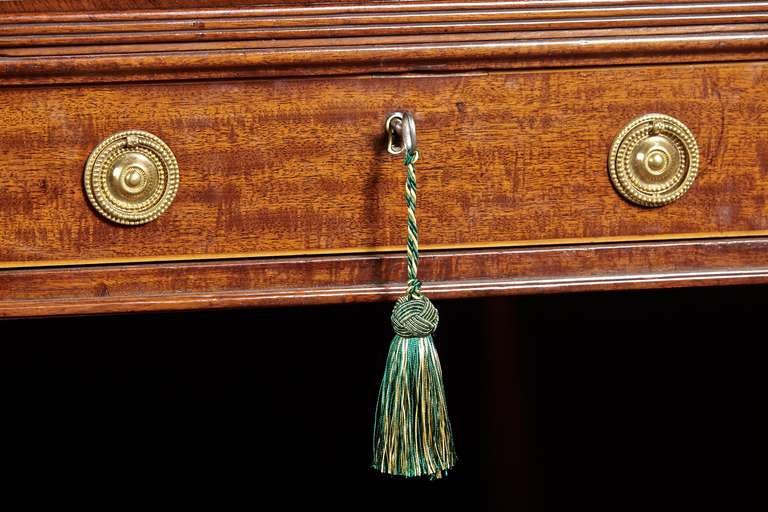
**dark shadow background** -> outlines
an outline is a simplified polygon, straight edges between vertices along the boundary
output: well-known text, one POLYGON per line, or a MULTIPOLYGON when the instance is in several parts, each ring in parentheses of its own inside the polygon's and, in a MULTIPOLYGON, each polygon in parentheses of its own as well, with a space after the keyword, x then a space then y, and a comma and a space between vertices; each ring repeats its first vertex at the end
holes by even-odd
POLYGON ((4 426, 1 461, 7 490, 17 490, 33 501, 41 495, 103 504, 215 505, 217 509, 266 506, 276 510, 315 508, 338 510, 485 510, 550 511, 576 508, 590 510, 687 510, 701 506, 749 510, 745 495, 756 475, 757 417, 765 408, 766 373, 762 353, 768 290, 760 286, 619 293, 579 294, 436 302, 442 318, 435 338, 441 358, 460 463, 446 480, 406 481, 384 477, 369 469, 372 415, 390 336, 389 304, 0 321, 0 418, 4 426))

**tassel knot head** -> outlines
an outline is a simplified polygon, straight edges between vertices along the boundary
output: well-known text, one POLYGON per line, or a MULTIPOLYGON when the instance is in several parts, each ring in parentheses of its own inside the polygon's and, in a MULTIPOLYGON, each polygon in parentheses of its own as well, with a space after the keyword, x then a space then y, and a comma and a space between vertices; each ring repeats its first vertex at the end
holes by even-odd
POLYGON ((393 328, 396 334, 403 338, 416 338, 429 336, 436 330, 439 319, 438 311, 428 298, 422 295, 414 296, 410 297, 406 295, 397 300, 392 313, 391 318, 393 328))

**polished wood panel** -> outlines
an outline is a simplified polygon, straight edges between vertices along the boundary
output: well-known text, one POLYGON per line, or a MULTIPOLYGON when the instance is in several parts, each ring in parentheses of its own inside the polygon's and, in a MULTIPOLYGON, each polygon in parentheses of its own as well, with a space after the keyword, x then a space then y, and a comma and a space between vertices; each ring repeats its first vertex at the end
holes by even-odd
POLYGON ((2 181, 1 207, 5 227, 0 233, 0 261, 5 267, 62 263, 284 255, 400 250, 404 244, 403 168, 400 159, 385 152, 382 122, 390 111, 406 108, 416 112, 422 158, 419 166, 421 238, 425 249, 549 244, 582 241, 661 239, 759 234, 768 229, 765 133, 768 129, 768 65, 754 64, 630 68, 518 73, 344 79, 219 82, 215 83, 44 88, 7 88, 0 90, 2 181), (138 228, 123 228, 104 221, 88 208, 81 183, 83 166, 90 150, 113 131, 140 128, 160 136, 175 151, 181 170, 181 184, 175 203, 159 220, 138 228), (606 169, 607 152, 614 135, 633 117, 648 112, 662 112, 683 119, 698 137, 702 158, 700 175, 691 191, 675 203, 660 209, 645 209, 625 203, 612 188, 606 169))
MULTIPOLYGON (((162 263, 139 265, 114 265, 74 268, 0 270, 0 317, 40 316, 118 312, 177 310, 358 302, 393 300, 404 292, 404 256, 400 254, 307 258, 286 258, 209 262, 162 263)), ((497 250, 436 252, 424 254, 420 266, 420 277, 424 280, 426 293, 434 299, 607 290, 621 290, 768 283, 768 238, 752 239, 587 245, 497 250)))

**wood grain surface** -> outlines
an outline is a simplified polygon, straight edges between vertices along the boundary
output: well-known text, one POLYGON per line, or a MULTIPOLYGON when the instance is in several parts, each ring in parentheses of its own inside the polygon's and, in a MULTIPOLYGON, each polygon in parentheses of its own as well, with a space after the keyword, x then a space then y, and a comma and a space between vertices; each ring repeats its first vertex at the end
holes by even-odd
POLYGON ((758 235, 768 229, 765 134, 768 130, 768 67, 761 62, 726 65, 674 66, 430 76, 408 76, 0 89, 0 161, 2 165, 0 260, 3 267, 126 261, 264 256, 399 250, 404 244, 403 166, 400 158, 386 154, 382 122, 391 111, 406 109, 416 112, 422 158, 418 166, 420 193, 419 217, 424 248, 460 248, 605 241, 758 235), (88 207, 82 184, 83 166, 92 148, 111 133, 124 129, 143 129, 158 135, 175 151, 181 170, 180 190, 174 204, 161 218, 145 226, 128 228, 106 222, 88 207), (690 193, 663 209, 647 209, 627 204, 613 189, 606 170, 608 149, 614 136, 630 119, 650 111, 672 115, 686 122, 698 139, 702 158, 700 174, 690 193))
MULTIPOLYGON (((298 6, 300 8, 312 7, 321 10, 331 10, 340 5, 351 5, 353 9, 384 10, 419 10, 429 7, 448 9, 458 9, 475 8, 479 6, 512 6, 528 8, 534 7, 541 8, 566 7, 577 5, 589 6, 648 5, 649 0, 490 0, 466 0, 462 1, 448 0, 425 1, 421 0, 368 0, 364 2, 357 0, 335 0, 331 2, 326 0, 49 0, 1 0, 0 5, 0 13, 28 13, 40 15, 69 12, 91 12, 95 14, 104 11, 112 13, 121 13, 125 11, 191 8, 199 10, 215 8, 266 8, 298 6)), ((707 4, 738 3, 718 0, 698 0, 696 4, 707 4)), ((691 3, 690 0, 665 0, 656 4, 680 4, 691 3)))
MULTIPOLYGON (((404 292, 404 256, 399 254, 241 260, 213 262, 160 263, 137 265, 110 265, 75 268, 23 269, 0 271, 0 317, 40 316, 267 306, 283 306, 392 300, 404 292)), ((768 266, 765 255, 768 250, 768 238, 607 244, 488 250, 432 252, 423 255, 419 271, 427 292, 433 299, 608 290, 623 290, 768 283, 768 266)))

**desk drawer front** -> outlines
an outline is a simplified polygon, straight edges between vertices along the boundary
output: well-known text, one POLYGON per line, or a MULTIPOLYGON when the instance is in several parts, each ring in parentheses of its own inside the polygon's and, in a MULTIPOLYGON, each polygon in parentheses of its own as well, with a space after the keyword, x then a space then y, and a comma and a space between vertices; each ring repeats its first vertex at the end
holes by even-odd
POLYGON ((416 115, 422 157, 418 167, 420 194, 419 214, 424 248, 462 248, 657 238, 664 239, 762 234, 768 229, 768 144, 768 65, 760 63, 432 76, 246 81, 0 89, 0 162, 0 211, 4 217, 0 238, 0 265, 8 267, 53 264, 401 250, 404 243, 403 166, 386 152, 382 121, 393 110, 412 110, 416 115), (161 217, 143 226, 127 227, 107 222, 89 207, 83 187, 83 168, 90 152, 111 133, 129 129, 147 130, 165 141, 178 159, 180 182, 175 202, 161 217), (623 201, 613 187, 607 171, 608 152, 615 136, 631 119, 649 112, 661 112, 682 120, 697 138, 701 157, 699 174, 691 190, 674 203, 652 210, 623 201))

